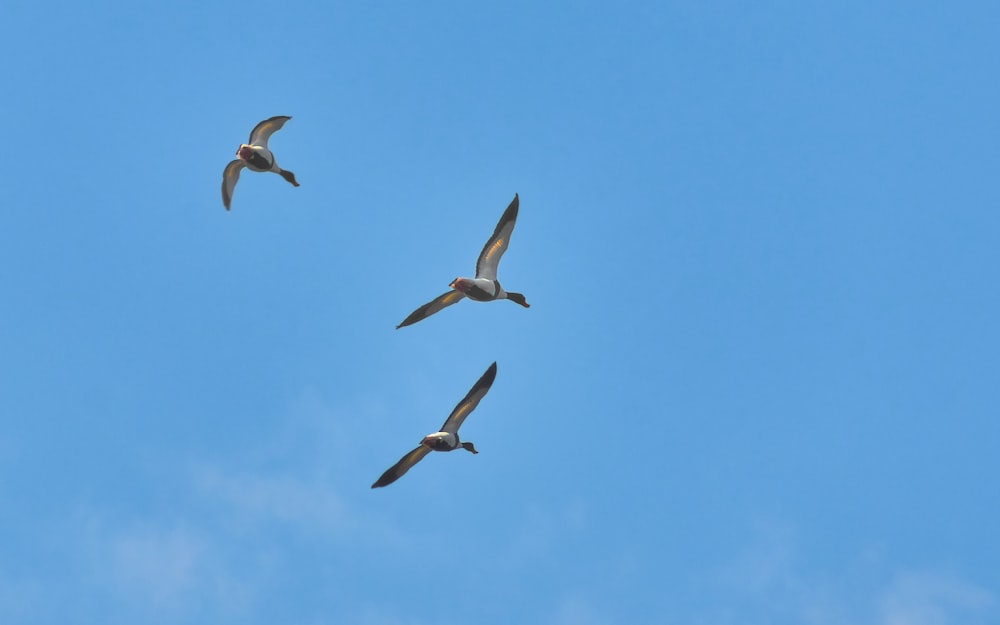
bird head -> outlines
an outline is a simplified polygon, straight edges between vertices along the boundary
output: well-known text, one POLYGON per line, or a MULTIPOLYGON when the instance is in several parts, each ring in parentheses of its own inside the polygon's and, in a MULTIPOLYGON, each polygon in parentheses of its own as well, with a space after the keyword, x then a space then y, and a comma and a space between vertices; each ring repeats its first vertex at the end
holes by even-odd
POLYGON ((524 295, 520 293, 510 292, 506 292, 506 298, 526 308, 530 308, 530 304, 527 303, 524 295))

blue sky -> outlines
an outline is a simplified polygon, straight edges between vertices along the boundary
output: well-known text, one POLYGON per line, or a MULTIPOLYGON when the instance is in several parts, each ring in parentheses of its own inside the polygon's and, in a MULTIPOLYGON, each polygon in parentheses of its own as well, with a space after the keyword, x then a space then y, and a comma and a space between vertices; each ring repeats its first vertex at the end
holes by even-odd
POLYGON ((0 23, 5 140, 0 228, 0 621, 10 624, 248 623, 402 625, 441 623, 644 624, 975 625, 1000 622, 1000 394, 998 157, 997 8, 989 3, 874 2, 388 3, 44 3, 13 0, 0 23), (505 288, 525 293, 532 307, 463 302, 409 328, 393 329, 409 312, 473 271, 476 256, 515 192, 521 199, 519 220, 499 273, 505 288), (373 492, 369 484, 444 418, 493 360, 497 382, 461 430, 481 453, 433 454, 395 484, 373 492), (273 175, 243 174, 228 214, 220 199, 221 171, 256 123, 275 114, 294 117, 270 141, 280 163, 298 176, 299 189, 273 175))

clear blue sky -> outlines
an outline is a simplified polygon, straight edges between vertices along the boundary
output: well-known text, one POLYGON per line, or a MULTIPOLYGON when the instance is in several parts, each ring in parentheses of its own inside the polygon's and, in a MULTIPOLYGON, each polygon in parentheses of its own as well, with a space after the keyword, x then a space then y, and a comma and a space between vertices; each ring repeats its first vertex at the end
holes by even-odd
POLYGON ((0 19, 0 109, 5 120, 0 214, 0 622, 11 624, 360 624, 977 625, 1000 622, 1000 296, 999 7, 987 2, 313 2, 49 3, 11 0, 0 19), (409 328, 393 329, 409 312, 473 271, 476 256, 515 192, 521 213, 499 275, 505 287, 525 293, 532 307, 463 302, 409 328), (494 359, 497 382, 461 430, 481 453, 433 454, 395 484, 373 492, 369 484, 443 419, 494 359), (270 174, 243 173, 229 214, 219 197, 222 170, 258 120, 292 115, 270 145, 301 188, 270 174))

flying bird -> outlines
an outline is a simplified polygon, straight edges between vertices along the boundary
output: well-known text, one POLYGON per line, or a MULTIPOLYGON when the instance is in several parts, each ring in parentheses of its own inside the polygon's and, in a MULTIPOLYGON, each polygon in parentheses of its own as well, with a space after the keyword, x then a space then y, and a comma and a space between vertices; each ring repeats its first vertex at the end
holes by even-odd
POLYGON ((270 171, 280 175, 287 181, 297 187, 300 186, 293 173, 279 167, 273 154, 268 148, 268 141, 271 135, 282 128, 291 117, 287 116, 275 116, 261 122, 255 126, 250 135, 248 143, 241 145, 236 154, 238 158, 230 162, 225 168, 222 183, 222 198, 226 210, 230 210, 231 201, 233 192, 243 167, 248 167, 251 171, 262 172, 270 171))
POLYGON ((475 278, 458 277, 449 285, 452 289, 417 309, 398 325, 397 329, 416 323, 466 297, 476 301, 486 302, 501 299, 508 299, 526 308, 530 307, 523 294, 505 291, 497 279, 497 271, 500 260, 507 248, 518 215, 519 199, 517 193, 501 217, 492 236, 486 243, 477 261, 475 278))
POLYGON ((459 448, 463 448, 475 454, 479 453, 471 442, 461 442, 458 435, 458 430, 466 418, 476 407, 489 390, 495 379, 497 368, 496 362, 494 362, 453 410, 438 432, 429 434, 422 439, 419 446, 404 456, 394 465, 386 471, 381 476, 370 488, 375 488, 387 486, 402 477, 408 470, 432 451, 451 451, 459 448))

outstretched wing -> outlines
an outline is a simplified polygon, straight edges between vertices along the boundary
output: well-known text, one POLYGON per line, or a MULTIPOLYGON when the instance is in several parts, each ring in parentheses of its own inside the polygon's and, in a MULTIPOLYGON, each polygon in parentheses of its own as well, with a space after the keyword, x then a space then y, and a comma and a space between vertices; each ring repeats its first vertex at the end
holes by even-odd
POLYGON ((372 484, 371 488, 375 488, 387 486, 400 478, 413 466, 426 456, 431 450, 428 446, 421 445, 404 456, 394 465, 382 474, 376 482, 372 484))
POLYGON ((258 123, 251 132, 248 145, 258 145, 266 148, 270 137, 273 133, 281 129, 285 122, 292 118, 289 116, 276 116, 258 123))
POLYGON ((519 201, 518 195, 515 193, 515 197, 505 211, 499 221, 492 236, 486 243, 478 259, 476 269, 476 278, 485 278, 496 281, 498 265, 502 256, 506 250, 518 215, 519 201))
POLYGON ((477 406, 480 401, 487 393, 493 384, 498 368, 495 361, 486 371, 454 409, 442 426, 440 431, 455 434, 466 418, 477 406))
POLYGON ((230 162, 226 167, 224 171, 222 183, 222 198, 226 210, 230 210, 231 201, 233 192, 240 175, 241 171, 245 164, 241 159, 237 159, 230 162))
POLYGON ((457 290, 452 290, 445 293, 417 309, 413 312, 400 324, 396 328, 398 329, 415 323, 427 317, 436 313, 444 308, 453 304, 465 297, 463 293, 457 290))

